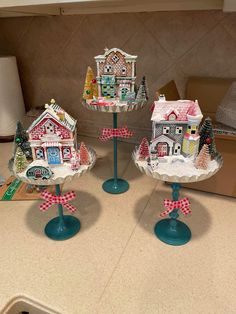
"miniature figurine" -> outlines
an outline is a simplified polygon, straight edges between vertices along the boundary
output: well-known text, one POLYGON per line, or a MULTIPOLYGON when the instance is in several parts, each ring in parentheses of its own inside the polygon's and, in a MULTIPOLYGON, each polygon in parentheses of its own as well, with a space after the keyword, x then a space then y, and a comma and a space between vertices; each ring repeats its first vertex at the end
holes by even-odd
POLYGON ((49 166, 48 166, 47 162, 43 161, 40 161, 40 166, 38 161, 37 163, 33 162, 31 163, 29 168, 27 170, 26 174, 27 178, 36 180, 39 179, 47 180, 51 178, 53 174, 53 173, 49 166))

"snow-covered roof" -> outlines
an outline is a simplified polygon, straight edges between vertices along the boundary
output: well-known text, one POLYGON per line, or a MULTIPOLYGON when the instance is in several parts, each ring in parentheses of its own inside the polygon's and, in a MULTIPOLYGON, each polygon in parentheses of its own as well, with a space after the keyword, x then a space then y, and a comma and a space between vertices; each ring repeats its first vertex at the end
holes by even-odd
POLYGON ((51 103, 44 111, 31 125, 28 129, 27 132, 30 132, 47 114, 50 118, 50 116, 54 119, 60 124, 68 129, 69 131, 73 132, 75 128, 77 121, 60 107, 59 105, 54 102, 51 102, 51 103), (61 112, 63 112, 64 116, 64 117, 63 121, 58 114, 61 112))
POLYGON ((193 121, 195 119, 201 121, 202 117, 202 114, 199 106, 197 101, 186 100, 170 101, 165 101, 161 100, 163 101, 155 101, 154 104, 154 110, 152 115, 151 120, 157 122, 168 121, 168 114, 170 114, 173 110, 177 115, 177 119, 175 120, 180 122, 180 121, 184 122, 185 121, 189 121, 192 117, 193 121))
POLYGON ((137 58, 137 56, 133 55, 131 55, 125 52, 118 48, 113 48, 109 49, 107 48, 106 47, 105 52, 103 55, 99 55, 94 57, 96 61, 104 61, 108 55, 112 52, 119 52, 123 55, 125 56, 126 61, 135 61, 137 58))

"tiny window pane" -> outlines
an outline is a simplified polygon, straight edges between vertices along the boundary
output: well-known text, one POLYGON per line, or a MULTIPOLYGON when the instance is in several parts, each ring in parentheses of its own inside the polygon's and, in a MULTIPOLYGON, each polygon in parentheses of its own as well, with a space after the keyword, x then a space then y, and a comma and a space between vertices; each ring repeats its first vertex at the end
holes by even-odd
POLYGON ((115 63, 119 61, 119 57, 116 55, 115 54, 112 58, 112 59, 115 63))
POLYGON ((176 134, 179 135, 177 134, 182 134, 183 129, 182 126, 178 126, 180 127, 176 127, 175 131, 175 135, 176 134))
POLYGON ((104 73, 112 73, 112 66, 110 65, 105 65, 104 69, 104 73))
POLYGON ((164 128, 163 126, 163 134, 169 134, 170 130, 170 127, 165 126, 164 128))

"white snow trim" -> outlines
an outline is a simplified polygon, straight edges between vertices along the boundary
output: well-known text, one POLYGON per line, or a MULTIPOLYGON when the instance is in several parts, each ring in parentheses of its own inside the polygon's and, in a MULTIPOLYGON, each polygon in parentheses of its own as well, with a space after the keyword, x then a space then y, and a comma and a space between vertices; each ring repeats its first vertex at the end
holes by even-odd
POLYGON ((133 55, 131 55, 125 52, 118 48, 113 48, 106 50, 104 54, 102 55, 95 56, 94 59, 97 61, 102 61, 112 52, 119 52, 123 55, 125 56, 126 61, 131 61, 137 59, 137 56, 133 55))
POLYGON ((151 146, 155 145, 157 143, 162 142, 166 142, 171 146, 173 146, 173 143, 175 143, 175 141, 164 135, 160 135, 160 136, 156 138, 151 141, 151 146))

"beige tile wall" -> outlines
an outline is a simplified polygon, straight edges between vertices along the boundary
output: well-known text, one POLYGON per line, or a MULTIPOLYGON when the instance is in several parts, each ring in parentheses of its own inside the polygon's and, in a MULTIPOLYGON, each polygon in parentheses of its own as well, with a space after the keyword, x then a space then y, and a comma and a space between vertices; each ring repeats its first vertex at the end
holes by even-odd
MULTIPOLYGON (((79 120, 79 128, 81 134, 96 136, 101 127, 111 125, 112 117, 108 114, 89 112, 81 106, 81 97, 86 69, 89 64, 95 69, 94 56, 103 52, 104 47, 118 47, 132 54, 138 54, 137 70, 138 82, 145 73, 148 82, 150 93, 150 103, 153 99, 155 90, 170 80, 175 79, 181 95, 184 95, 186 79, 190 76, 236 77, 236 14, 224 14, 219 11, 197 11, 193 12, 163 12, 128 14, 81 15, 74 16, 10 18, 0 20, 0 52, 4 54, 13 54, 17 57, 24 95, 25 102, 28 109, 44 104, 52 97, 79 120)), ((139 112, 121 114, 119 118, 120 125, 127 125, 136 132, 138 138, 149 133, 151 128, 149 106, 139 112)))

